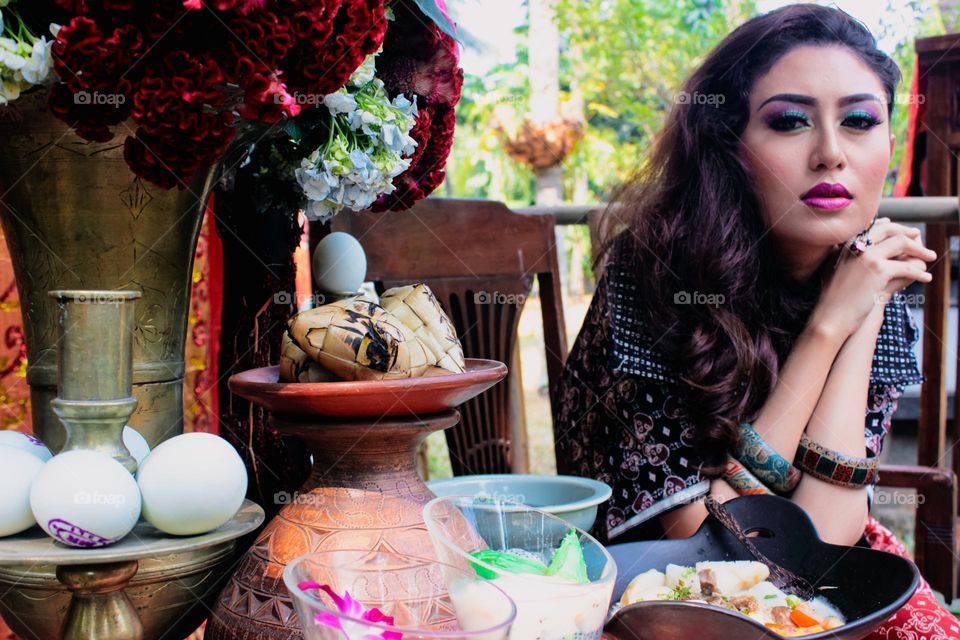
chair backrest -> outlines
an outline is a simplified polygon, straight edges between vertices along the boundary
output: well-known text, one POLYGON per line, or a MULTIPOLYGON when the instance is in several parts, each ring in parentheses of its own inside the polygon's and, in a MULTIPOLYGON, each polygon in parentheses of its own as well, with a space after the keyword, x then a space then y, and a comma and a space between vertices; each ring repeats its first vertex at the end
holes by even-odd
MULTIPOLYGON (((333 230, 350 232, 361 242, 368 257, 367 279, 375 282, 379 290, 421 281, 430 287, 456 326, 467 358, 491 358, 510 364, 517 340, 520 311, 537 278, 542 311, 548 380, 552 390, 560 374, 567 351, 559 278, 554 216, 516 214, 499 202, 428 197, 407 211, 357 214, 334 218, 333 230)), ((510 414, 510 372, 506 381, 460 407, 462 423, 446 432, 453 473, 511 473, 512 453, 510 414)))

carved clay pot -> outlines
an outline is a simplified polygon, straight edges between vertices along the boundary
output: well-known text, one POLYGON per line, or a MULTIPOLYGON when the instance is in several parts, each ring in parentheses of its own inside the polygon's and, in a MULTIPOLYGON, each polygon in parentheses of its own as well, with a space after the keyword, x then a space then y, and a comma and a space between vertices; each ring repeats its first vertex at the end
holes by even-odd
MULTIPOLYGON (((301 439, 313 455, 313 468, 309 478, 297 495, 276 494, 273 499, 287 504, 267 526, 241 560, 219 598, 205 629, 206 640, 256 640, 302 638, 290 595, 283 582, 282 573, 287 564, 301 555, 324 550, 381 550, 432 558, 435 554, 422 515, 424 505, 434 496, 419 476, 415 460, 421 443, 430 433, 456 425, 460 416, 452 407, 484 391, 507 375, 506 365, 489 361, 468 361, 467 373, 410 380, 408 390, 397 389, 396 380, 386 385, 396 402, 431 408, 421 403, 424 397, 432 398, 435 413, 413 416, 348 418, 317 415, 315 400, 336 388, 348 407, 379 382, 277 383, 276 367, 253 370, 230 378, 231 391, 273 410, 271 422, 278 430, 301 439), (283 406, 300 414, 280 412, 283 406)), ((377 405, 366 400, 366 407, 355 407, 358 413, 377 405)))

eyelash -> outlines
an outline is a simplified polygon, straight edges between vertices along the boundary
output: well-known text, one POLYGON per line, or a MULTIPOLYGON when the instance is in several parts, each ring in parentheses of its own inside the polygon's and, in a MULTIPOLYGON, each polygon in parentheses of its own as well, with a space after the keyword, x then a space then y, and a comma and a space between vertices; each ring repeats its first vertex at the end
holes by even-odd
MULTIPOLYGON (((809 126, 809 118, 807 114, 801 111, 783 111, 769 119, 769 125, 774 131, 786 132, 798 130, 797 124, 809 126)), ((855 110, 846 114, 842 124, 855 130, 866 131, 883 122, 868 111, 862 110, 855 110)))

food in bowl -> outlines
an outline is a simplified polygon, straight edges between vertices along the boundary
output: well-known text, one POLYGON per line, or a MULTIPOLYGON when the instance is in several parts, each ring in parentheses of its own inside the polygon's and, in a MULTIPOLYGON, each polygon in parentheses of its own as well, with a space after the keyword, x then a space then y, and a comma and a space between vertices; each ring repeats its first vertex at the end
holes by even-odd
POLYGON ((819 597, 806 601, 784 592, 769 581, 770 569, 765 563, 754 561, 720 561, 716 562, 699 562, 694 566, 668 564, 663 572, 652 569, 638 575, 629 584, 621 599, 622 606, 644 601, 670 600, 700 602, 720 607, 754 619, 780 635, 787 637, 799 637, 837 628, 844 624, 844 617, 826 599, 819 597))
POLYGON ((605 607, 610 598, 605 589, 585 590, 580 593, 576 609, 571 615, 558 615, 554 596, 561 597, 568 595, 571 588, 578 589, 591 583, 578 533, 571 528, 548 559, 518 548, 504 551, 490 549, 474 550, 470 555, 478 561, 470 563, 479 577, 487 579, 513 597, 522 594, 529 596, 529 590, 535 587, 540 596, 535 600, 540 604, 535 616, 531 616, 528 604, 527 617, 536 627, 524 628, 522 619, 519 627, 515 621, 512 638, 587 638, 592 630, 602 626, 605 607), (535 586, 519 576, 538 576, 542 581, 535 586))
POLYGON ((467 496, 452 496, 432 499, 424 508, 424 519, 439 559, 471 571, 503 590, 516 604, 517 616, 511 629, 510 640, 600 640, 607 616, 616 576, 616 567, 606 549, 584 531, 559 518, 525 505, 505 500, 467 496))

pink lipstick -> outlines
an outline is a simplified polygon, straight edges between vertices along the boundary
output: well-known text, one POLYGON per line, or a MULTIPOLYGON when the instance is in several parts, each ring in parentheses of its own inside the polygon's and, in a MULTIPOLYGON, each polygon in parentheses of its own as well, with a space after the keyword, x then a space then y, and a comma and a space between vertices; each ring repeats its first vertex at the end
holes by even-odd
POLYGON ((823 183, 819 183, 801 196, 801 200, 809 207, 827 210, 835 210, 840 209, 849 205, 853 198, 852 194, 841 184, 823 183))

